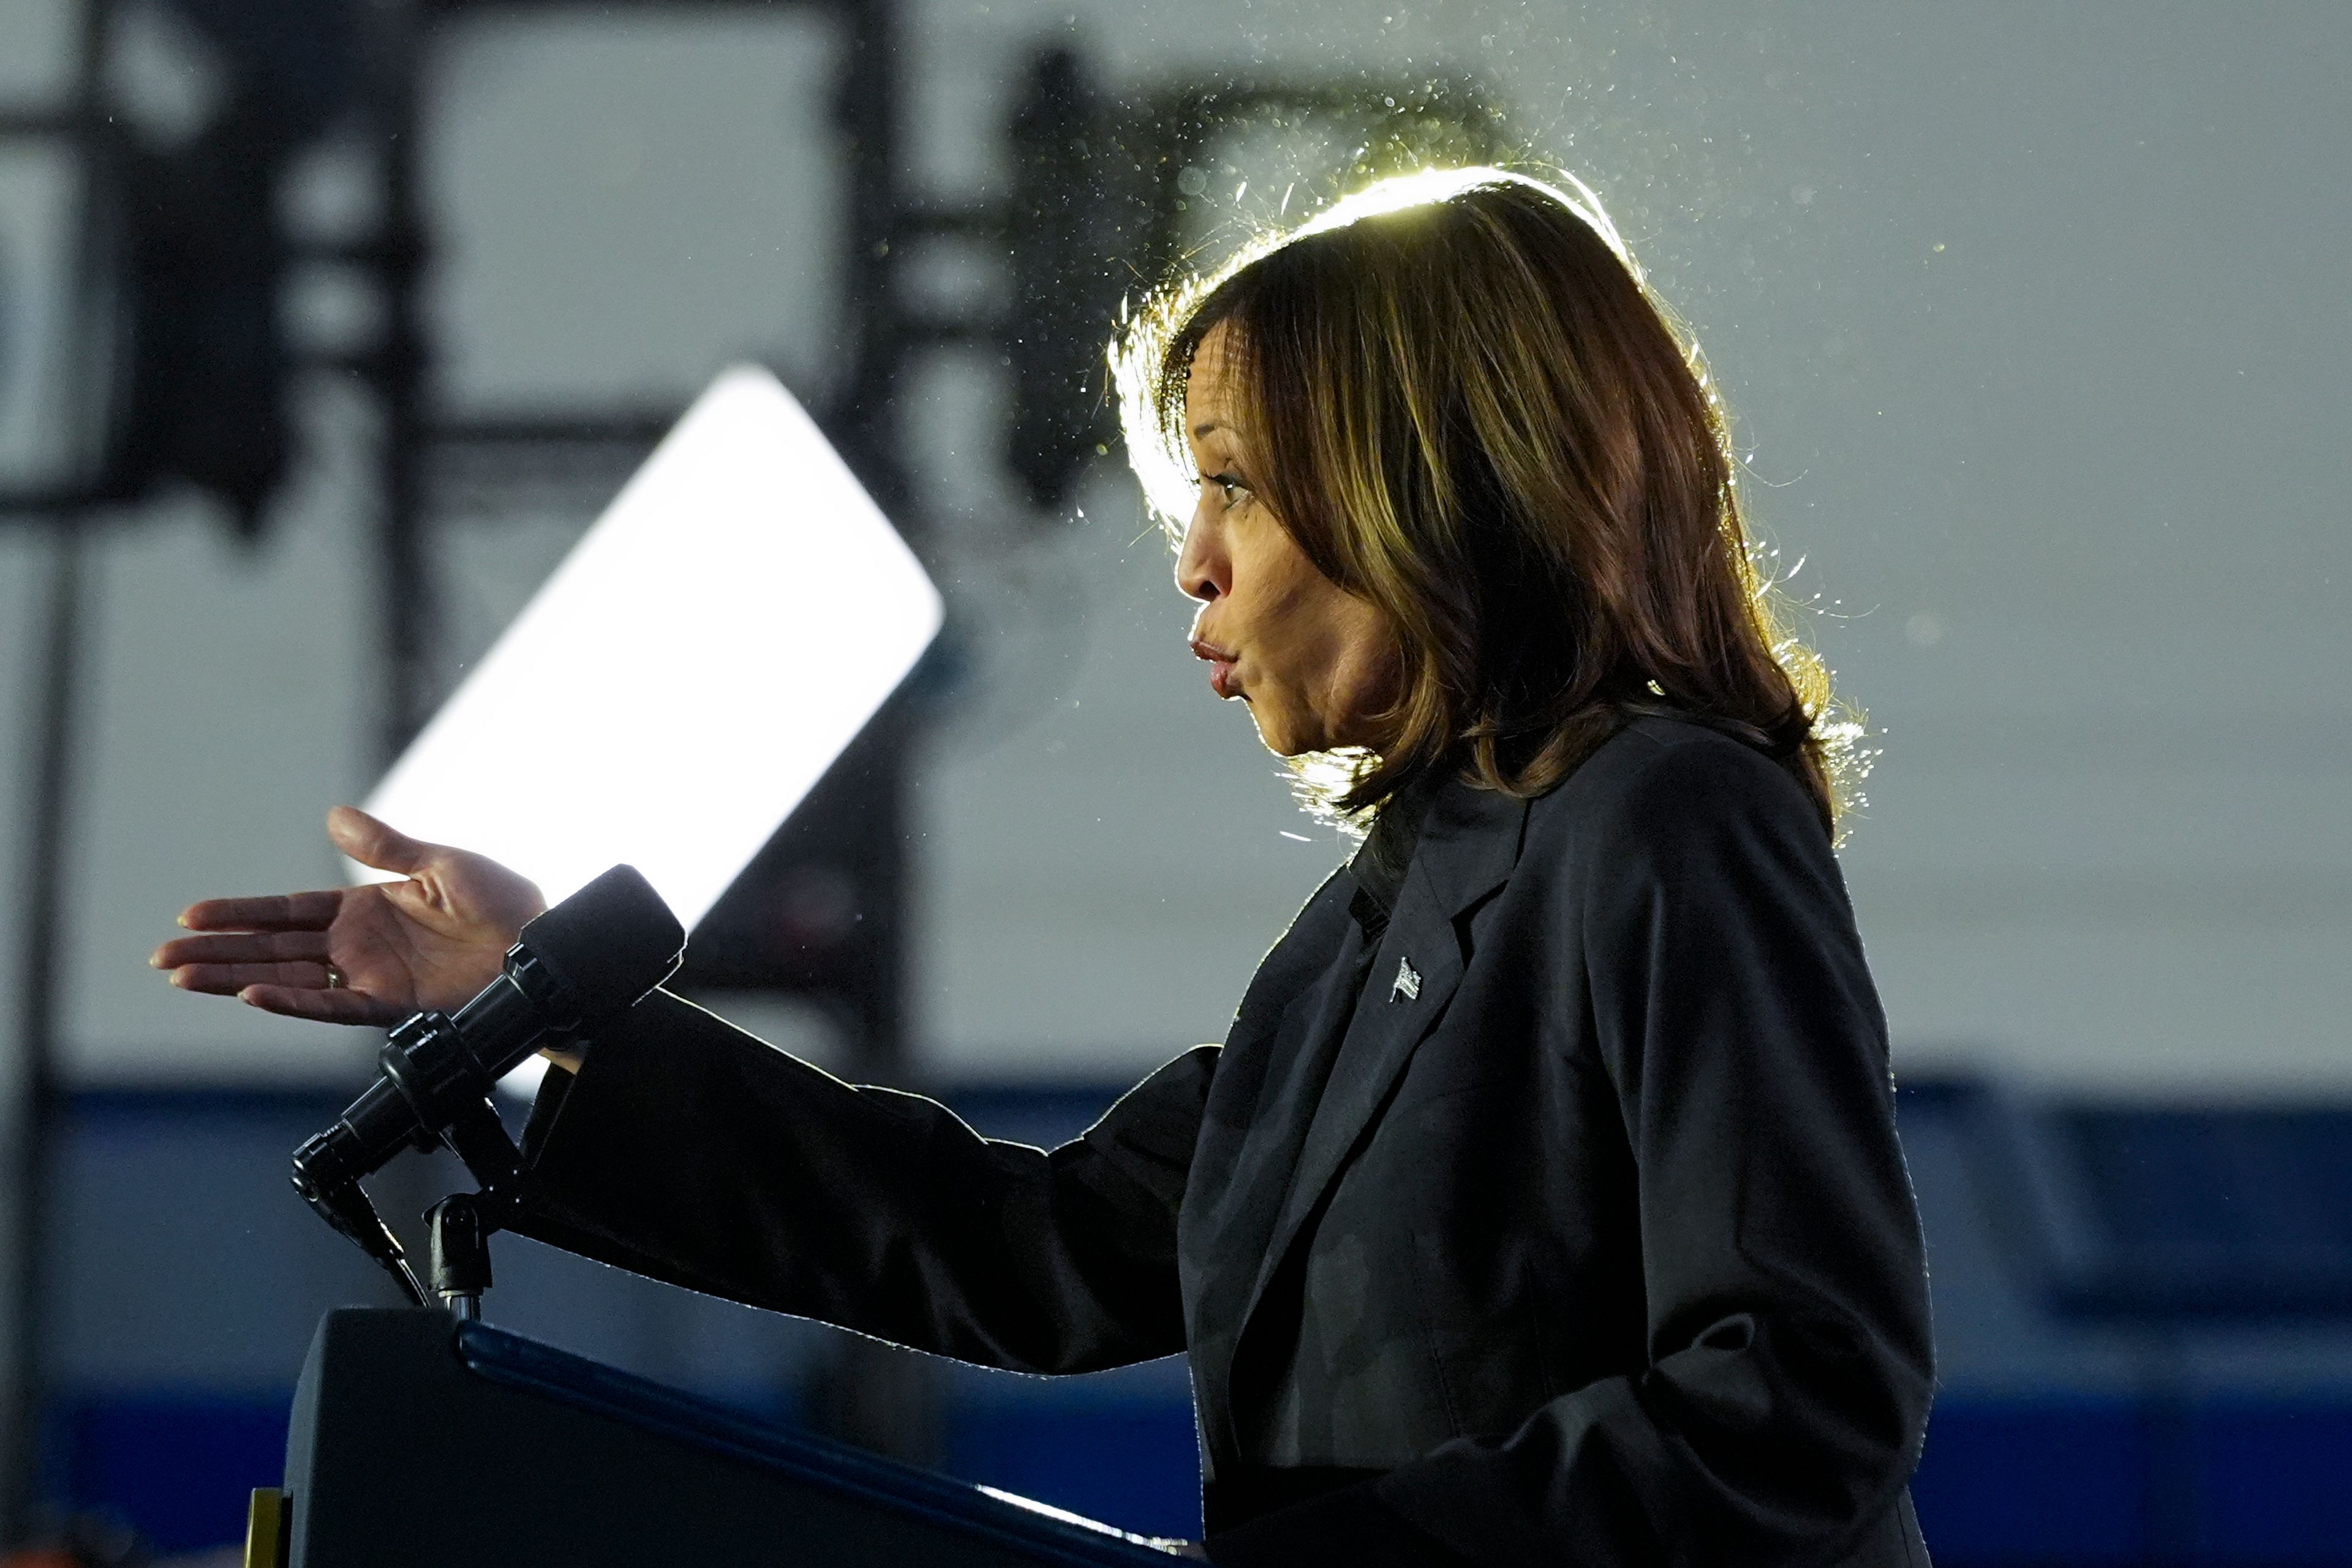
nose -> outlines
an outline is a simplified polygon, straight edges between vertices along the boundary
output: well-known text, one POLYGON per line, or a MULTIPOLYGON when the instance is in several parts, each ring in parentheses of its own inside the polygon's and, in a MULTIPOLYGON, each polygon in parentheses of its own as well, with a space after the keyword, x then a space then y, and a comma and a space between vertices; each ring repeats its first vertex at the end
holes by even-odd
POLYGON ((1231 563, 1223 545, 1222 531, 1214 521, 1205 515, 1205 504, 1194 513, 1187 527, 1176 566, 1175 584, 1185 595, 1205 604, 1231 593, 1231 563))

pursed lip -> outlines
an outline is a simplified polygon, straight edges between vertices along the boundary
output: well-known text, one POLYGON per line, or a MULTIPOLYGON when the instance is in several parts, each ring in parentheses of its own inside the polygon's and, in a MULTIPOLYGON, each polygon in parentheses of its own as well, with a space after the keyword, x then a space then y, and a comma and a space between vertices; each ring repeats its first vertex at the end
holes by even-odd
POLYGON ((1190 645, 1196 657, 1211 664, 1210 683, 1214 693, 1222 699, 1230 699, 1240 694, 1234 679, 1238 658, 1237 653, 1223 649, 1199 637, 1193 637, 1190 645))

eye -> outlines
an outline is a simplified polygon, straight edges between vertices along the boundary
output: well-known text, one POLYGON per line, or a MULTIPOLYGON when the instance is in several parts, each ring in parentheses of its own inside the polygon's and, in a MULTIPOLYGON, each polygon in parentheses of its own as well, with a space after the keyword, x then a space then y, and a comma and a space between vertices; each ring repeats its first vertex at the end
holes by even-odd
POLYGON ((1214 474, 1202 474, 1202 479, 1204 484, 1216 487, 1221 492, 1224 505, 1230 509, 1239 503, 1239 499, 1252 493, 1248 485, 1238 474, 1228 470, 1214 474))

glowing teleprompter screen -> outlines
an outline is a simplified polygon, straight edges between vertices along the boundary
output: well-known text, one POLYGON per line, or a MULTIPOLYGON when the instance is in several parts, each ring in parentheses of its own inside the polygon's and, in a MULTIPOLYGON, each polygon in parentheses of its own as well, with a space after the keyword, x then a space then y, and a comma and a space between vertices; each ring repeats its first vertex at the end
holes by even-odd
POLYGON ((691 930, 904 678, 941 626, 942 600, 922 567, 806 413, 766 370, 730 369, 700 396, 383 780, 365 807, 408 835, 482 852, 534 879, 551 903, 617 861, 637 866, 691 930))

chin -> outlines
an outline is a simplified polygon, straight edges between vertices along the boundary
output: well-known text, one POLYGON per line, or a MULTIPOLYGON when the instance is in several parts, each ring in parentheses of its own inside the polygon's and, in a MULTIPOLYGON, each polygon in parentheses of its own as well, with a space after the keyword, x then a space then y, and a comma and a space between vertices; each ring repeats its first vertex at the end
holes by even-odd
POLYGON ((1285 722, 1281 716, 1268 716, 1254 706, 1251 712, 1262 743, 1272 754, 1287 759, 1329 749, 1331 743, 1302 727, 1285 722))
POLYGON ((1285 744, 1286 737, 1278 724, 1271 722, 1253 706, 1251 716, 1262 745, 1269 752, 1278 756, 1286 757, 1297 754, 1296 749, 1285 744))

